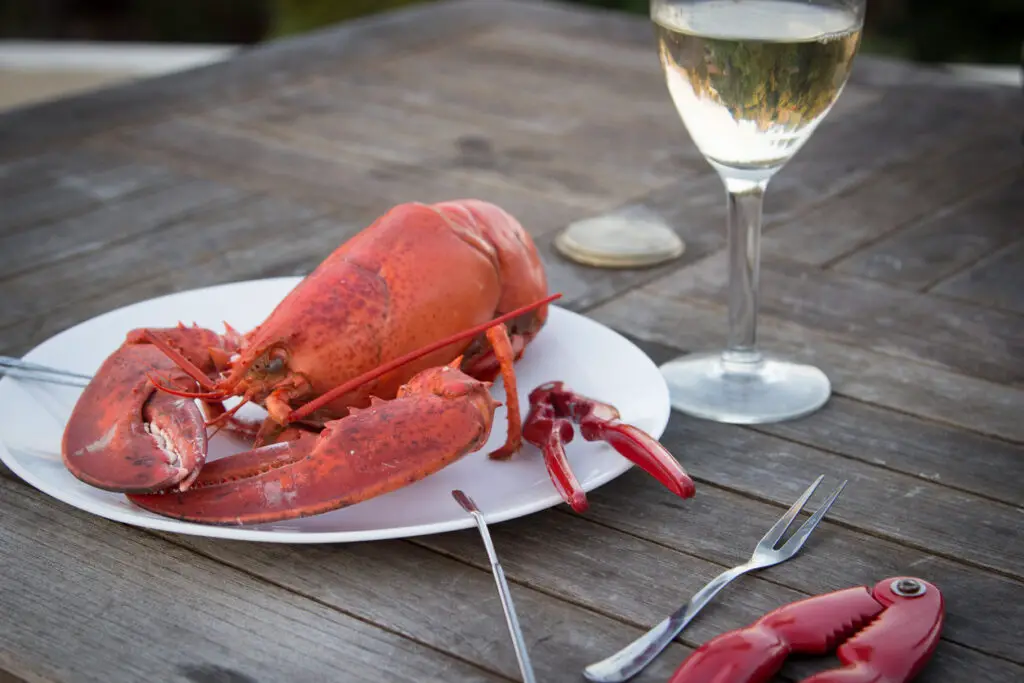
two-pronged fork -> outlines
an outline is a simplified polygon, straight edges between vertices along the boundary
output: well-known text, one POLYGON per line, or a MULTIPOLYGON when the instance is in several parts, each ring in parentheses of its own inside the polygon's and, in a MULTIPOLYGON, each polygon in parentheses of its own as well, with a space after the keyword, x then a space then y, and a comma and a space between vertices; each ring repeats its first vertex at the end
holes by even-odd
POLYGON ((845 480, 835 489, 817 511, 812 514, 784 545, 777 549, 775 547, 823 479, 823 474, 813 482, 774 526, 760 540, 748 561, 724 572, 713 579, 674 613, 629 645, 615 654, 584 669, 584 677, 596 683, 620 683, 636 675, 654 659, 690 622, 705 605, 727 584, 744 573, 778 564, 794 556, 802 547, 811 533, 833 505, 847 484, 845 480))
POLYGON ((0 356, 0 376, 5 375, 18 379, 32 380, 47 383, 81 387, 85 387, 92 378, 88 375, 67 371, 38 364, 7 356, 0 356))

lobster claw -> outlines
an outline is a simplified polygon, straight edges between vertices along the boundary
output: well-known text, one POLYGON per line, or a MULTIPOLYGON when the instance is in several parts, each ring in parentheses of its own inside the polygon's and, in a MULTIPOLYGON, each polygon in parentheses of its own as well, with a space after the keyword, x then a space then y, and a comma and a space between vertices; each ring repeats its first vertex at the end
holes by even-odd
MULTIPOLYGON (((187 488, 206 460, 207 438, 203 415, 195 403, 157 391, 142 369, 151 368, 169 375, 177 370, 155 346, 126 342, 106 360, 75 405, 62 438, 62 455, 65 466, 75 477, 97 488, 122 492, 152 492, 172 487, 187 488)), ((188 381, 188 375, 178 372, 173 379, 188 381)))
POLYGON ((834 650, 843 667, 820 672, 800 683, 906 683, 919 674, 937 648, 944 617, 944 604, 941 592, 931 583, 913 577, 893 577, 880 582, 872 588, 855 587, 794 602, 774 610, 747 627, 720 635, 696 649, 674 673, 667 683, 767 683, 781 668, 791 654, 824 655, 834 650))
POLYGON ((530 409, 522 428, 524 439, 541 450, 552 479, 563 498, 577 512, 582 513, 588 509, 585 493, 573 474, 565 457, 564 445, 573 439, 573 424, 578 425, 581 434, 586 441, 606 441, 622 455, 639 466, 678 496, 685 499, 694 496, 695 486, 692 480, 674 457, 656 439, 634 426, 621 422, 618 410, 613 406, 572 391, 563 382, 555 381, 540 385, 529 394, 530 409))

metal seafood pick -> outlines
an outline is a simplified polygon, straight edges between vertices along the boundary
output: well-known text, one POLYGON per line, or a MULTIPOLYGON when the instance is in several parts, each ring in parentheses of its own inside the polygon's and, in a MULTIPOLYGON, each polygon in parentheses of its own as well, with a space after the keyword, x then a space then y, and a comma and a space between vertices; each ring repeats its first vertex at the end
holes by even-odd
POLYGON ((536 683, 534 672, 530 660, 503 570, 499 562, 483 516, 472 499, 460 490, 452 490, 452 496, 464 509, 474 517, 480 532, 489 558, 513 644, 524 683, 536 683))

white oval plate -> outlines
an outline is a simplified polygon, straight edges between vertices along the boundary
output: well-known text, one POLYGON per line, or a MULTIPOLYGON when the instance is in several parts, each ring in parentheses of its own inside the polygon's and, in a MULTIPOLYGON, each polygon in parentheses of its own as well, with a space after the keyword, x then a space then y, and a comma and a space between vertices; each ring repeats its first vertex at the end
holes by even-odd
MULTIPOLYGON (((450 496, 453 489, 462 489, 475 500, 488 522, 499 522, 534 513, 562 502, 548 475, 539 451, 528 444, 509 461, 491 461, 486 454, 503 444, 507 426, 504 408, 497 409, 491 435, 485 448, 412 485, 350 507, 307 518, 257 525, 225 527, 183 522, 153 514, 131 504, 123 495, 95 489, 77 480, 64 467, 59 454, 63 429, 81 389, 7 378, 0 381, 0 457, 9 468, 34 487, 70 505, 105 518, 142 527, 192 535, 267 542, 298 543, 350 542, 415 536, 468 528, 475 523, 450 496)), ((526 416, 528 391, 546 381, 561 380, 575 390, 617 406, 624 420, 659 438, 667 425, 670 409, 668 389, 658 369, 641 350, 613 330, 583 316, 552 305, 548 323, 516 366, 522 414, 526 416)), ((137 303, 90 319, 47 340, 25 356, 25 360, 87 374, 93 374, 131 328, 193 322, 220 331, 224 320, 241 331, 253 328, 301 279, 280 278, 228 284, 179 293, 137 303)), ((578 437, 567 447, 567 457, 584 490, 590 491, 624 473, 633 465, 605 443, 589 443, 578 437)), ((210 460, 244 448, 240 442, 218 435, 211 441, 210 460)), ((491 389, 496 401, 506 400, 500 379, 491 389)))

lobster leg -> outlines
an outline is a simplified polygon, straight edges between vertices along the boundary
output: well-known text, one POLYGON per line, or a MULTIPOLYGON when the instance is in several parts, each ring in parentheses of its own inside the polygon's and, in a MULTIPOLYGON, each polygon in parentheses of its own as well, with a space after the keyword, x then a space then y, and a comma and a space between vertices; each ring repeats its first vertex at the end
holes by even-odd
POLYGON ((574 434, 574 429, 570 420, 557 414, 554 405, 547 401, 533 401, 535 394, 531 393, 531 409, 523 428, 523 437, 541 450, 548 473, 559 494, 577 513, 584 513, 589 507, 585 492, 572 471, 566 458, 564 445, 572 441, 574 434))
POLYGON ((506 395, 505 403, 508 423, 506 442, 502 447, 491 453, 490 457, 497 459, 506 459, 517 452, 521 448, 522 438, 522 426, 516 377, 513 365, 516 359, 516 355, 505 325, 499 324, 487 329, 486 336, 498 361, 506 395))
POLYGON ((489 396, 487 383, 478 382, 450 366, 425 370, 400 389, 396 398, 389 401, 374 399, 368 408, 352 410, 348 416, 328 423, 319 435, 304 435, 207 463, 188 491, 129 496, 130 501, 152 512, 187 521, 224 525, 264 523, 315 515, 373 498, 424 478, 483 446, 488 439, 497 403, 489 396))
POLYGON ((578 425, 583 438, 588 441, 605 441, 625 457, 638 465, 680 498, 691 498, 695 493, 695 485, 676 459, 657 440, 634 426, 621 422, 619 413, 614 406, 587 397, 572 391, 561 382, 550 382, 537 387, 530 395, 531 409, 523 429, 525 439, 541 449, 552 477, 567 503, 578 513, 587 510, 585 495, 572 473, 564 454, 564 444, 571 440, 571 426, 569 420, 578 425))

